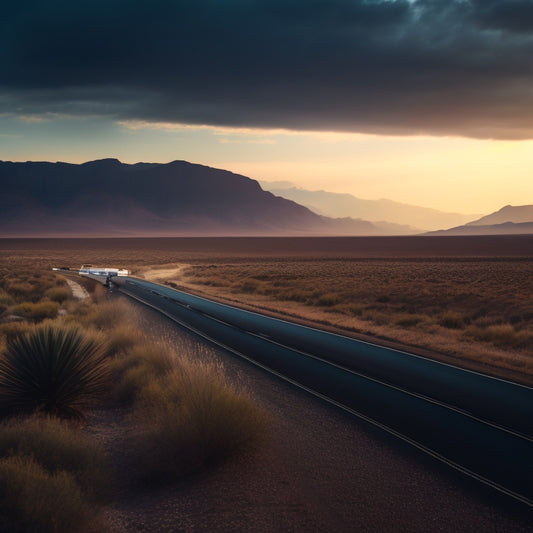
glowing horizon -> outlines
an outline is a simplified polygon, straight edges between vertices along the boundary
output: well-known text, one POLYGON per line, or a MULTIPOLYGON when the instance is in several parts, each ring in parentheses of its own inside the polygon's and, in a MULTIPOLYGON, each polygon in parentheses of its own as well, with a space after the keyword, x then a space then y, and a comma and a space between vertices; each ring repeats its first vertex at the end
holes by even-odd
POLYGON ((142 161, 164 163, 178 159, 225 169, 261 181, 290 181, 300 188, 350 194, 363 199, 386 199, 445 211, 472 214, 487 214, 507 205, 533 204, 533 141, 487 140, 456 137, 414 136, 391 136, 338 132, 309 132, 278 129, 219 127, 133 121, 111 121, 99 118, 62 117, 45 117, 40 120, 11 117, 8 121, 11 129, 1 131, 0 159, 18 161, 40 160, 79 163, 96 159, 112 157, 131 164, 142 161))

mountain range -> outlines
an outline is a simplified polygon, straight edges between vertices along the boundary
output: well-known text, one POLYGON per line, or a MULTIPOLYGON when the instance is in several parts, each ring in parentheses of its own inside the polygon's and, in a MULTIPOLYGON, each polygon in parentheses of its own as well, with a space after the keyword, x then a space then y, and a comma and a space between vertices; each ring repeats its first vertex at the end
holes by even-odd
POLYGON ((508 205, 493 213, 463 225, 444 230, 429 232, 430 235, 488 235, 517 234, 533 234, 533 205, 514 206, 508 205))
POLYGON ((426 231, 443 229, 467 223, 479 217, 479 214, 469 214, 450 213, 428 208, 392 201, 387 199, 373 200, 362 199, 347 193, 335 193, 322 190, 308 190, 296 187, 290 182, 272 182, 260 181, 262 187, 277 195, 294 201, 307 207, 317 213, 327 216, 336 216, 358 218, 364 219, 375 223, 382 221, 410 226, 413 232, 420 233, 426 231))
MULTIPOLYGON (((81 164, 38 162, 13 163, 0 161, 0 233, 1 237, 80 236, 110 236, 287 235, 291 236, 326 235, 374 236, 379 235, 405 235, 422 233, 411 225, 421 228, 438 223, 440 228, 451 227, 446 222, 467 217, 385 200, 371 201, 340 194, 289 188, 273 192, 263 190, 257 181, 228 171, 182 161, 175 161, 166 164, 152 163, 124 164, 115 159, 104 159, 81 164), (315 213, 309 208, 281 195, 292 195, 310 205, 318 203, 317 211, 340 214, 353 213, 357 218, 346 216, 338 218, 315 213)), ((506 206, 497 212, 433 234, 454 235, 515 233, 533 233, 533 206, 506 206)))
POLYGON ((40 162, 0 162, 0 229, 2 236, 134 236, 223 235, 361 235, 404 234, 410 229, 396 224, 374 224, 369 221, 321 216, 294 202, 263 190, 257 181, 227 171, 181 161, 164 164, 150 163, 124 164, 115 159, 105 159, 80 164, 40 162))

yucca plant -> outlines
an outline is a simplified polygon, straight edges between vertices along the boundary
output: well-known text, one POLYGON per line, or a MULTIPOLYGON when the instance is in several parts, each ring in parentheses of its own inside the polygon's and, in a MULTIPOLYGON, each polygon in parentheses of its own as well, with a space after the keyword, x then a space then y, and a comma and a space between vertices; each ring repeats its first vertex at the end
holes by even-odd
POLYGON ((34 328, 25 334, 8 341, 4 354, 0 361, 0 411, 10 414, 41 412, 69 418, 83 418, 82 409, 100 393, 105 384, 107 373, 107 350, 103 342, 93 337, 89 337, 76 327, 47 325, 34 328))

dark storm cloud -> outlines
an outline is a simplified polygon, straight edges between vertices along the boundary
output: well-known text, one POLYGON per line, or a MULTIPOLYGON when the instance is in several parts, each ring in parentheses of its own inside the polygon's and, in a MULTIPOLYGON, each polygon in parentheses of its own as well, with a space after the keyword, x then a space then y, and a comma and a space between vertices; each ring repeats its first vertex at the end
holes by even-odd
POLYGON ((479 23, 487 28, 512 32, 526 33, 533 32, 533 2, 530 0, 473 0, 474 8, 476 17, 479 23))
POLYGON ((136 2, 122 0, 64 1, 20 1, 2 9, 0 30, 0 111, 33 114, 46 112, 96 114, 117 118, 216 125, 410 134, 416 133, 457 134, 478 137, 533 138, 533 22, 533 0, 419 0, 414 2, 366 0, 160 0, 136 2))

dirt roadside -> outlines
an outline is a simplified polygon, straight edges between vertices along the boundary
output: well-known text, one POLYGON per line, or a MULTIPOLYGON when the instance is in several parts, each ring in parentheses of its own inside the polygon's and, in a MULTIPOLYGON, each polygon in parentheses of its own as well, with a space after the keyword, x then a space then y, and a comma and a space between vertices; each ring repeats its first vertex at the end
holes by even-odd
POLYGON ((128 422, 121 412, 96 412, 91 419, 90 431, 106 444, 123 473, 119 480, 119 499, 106 511, 114 532, 277 532, 281 531, 316 532, 322 531, 413 532, 453 531, 518 532, 532 531, 524 511, 509 504, 505 499, 449 470, 360 420, 344 414, 255 367, 219 349, 206 345, 158 313, 137 304, 142 314, 142 326, 154 339, 163 340, 183 349, 191 356, 222 362, 228 374, 235 383, 245 388, 270 415, 272 422, 271 439, 257 451, 236 459, 206 474, 157 490, 144 486, 135 478, 128 454, 128 422))

